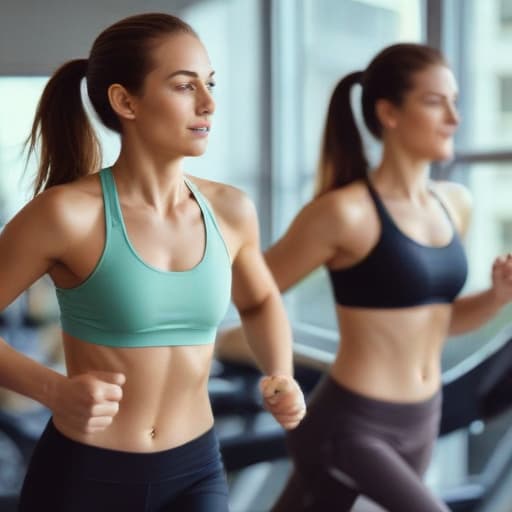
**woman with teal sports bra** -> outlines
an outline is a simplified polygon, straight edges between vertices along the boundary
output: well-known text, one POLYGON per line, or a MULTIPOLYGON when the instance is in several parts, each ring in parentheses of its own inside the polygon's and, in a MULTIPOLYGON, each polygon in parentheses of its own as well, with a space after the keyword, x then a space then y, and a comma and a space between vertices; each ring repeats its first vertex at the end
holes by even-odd
POLYGON ((38 401, 52 410, 52 417, 34 451, 21 494, 20 511, 85 512, 130 511, 223 512, 228 511, 227 488, 208 396, 207 383, 217 327, 232 299, 238 309, 252 347, 265 376, 261 384, 265 405, 285 429, 295 428, 304 414, 303 396, 292 376, 290 331, 278 290, 260 254, 256 213, 249 199, 233 187, 184 175, 183 158, 201 155, 205 151, 215 105, 211 94, 214 73, 204 47, 191 27, 174 16, 154 13, 128 17, 107 28, 95 40, 88 59, 73 60, 60 67, 47 83, 37 110, 30 141, 32 151, 40 141, 41 157, 35 197, 10 221, 0 235, 0 310, 47 272, 55 283, 60 308, 67 375, 62 375, 17 352, 0 339, 0 385, 38 401), (121 151, 113 167, 99 170, 100 154, 98 144, 82 104, 80 86, 84 77, 91 103, 102 122, 121 136, 121 151))

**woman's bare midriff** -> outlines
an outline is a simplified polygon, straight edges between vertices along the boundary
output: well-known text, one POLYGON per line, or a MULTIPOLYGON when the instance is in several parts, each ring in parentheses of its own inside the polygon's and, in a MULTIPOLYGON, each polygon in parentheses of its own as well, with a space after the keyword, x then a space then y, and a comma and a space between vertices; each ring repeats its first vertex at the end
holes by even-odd
POLYGON ((69 377, 92 371, 122 372, 126 378, 119 410, 111 425, 102 431, 91 434, 66 430, 55 421, 56 428, 69 438, 86 444, 110 449, 133 452, 154 452, 168 449, 181 445, 198 437, 213 426, 213 416, 209 400, 207 384, 213 352, 213 345, 130 348, 114 348, 85 342, 63 333, 67 370, 69 377))
POLYGON ((398 309, 371 309, 338 307, 337 311, 341 329, 342 342, 330 372, 333 378, 342 385, 354 391, 369 397, 394 402, 418 402, 429 398, 435 394, 441 385, 440 357, 443 344, 448 332, 452 306, 444 304, 434 304, 398 309))

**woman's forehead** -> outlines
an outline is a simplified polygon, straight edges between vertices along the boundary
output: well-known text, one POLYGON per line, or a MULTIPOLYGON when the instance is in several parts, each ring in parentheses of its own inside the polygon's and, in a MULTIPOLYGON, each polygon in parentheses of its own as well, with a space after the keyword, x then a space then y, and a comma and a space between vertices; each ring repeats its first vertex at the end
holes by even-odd
POLYGON ((196 73, 201 76, 205 75, 209 76, 212 71, 210 60, 204 46, 198 38, 190 34, 176 34, 163 38, 152 48, 151 57, 155 67, 162 73, 171 74, 177 71, 183 70, 196 73))
POLYGON ((441 65, 434 65, 426 68, 413 74, 412 81, 413 89, 420 91, 429 91, 447 94, 452 94, 456 93, 458 89, 456 80, 452 71, 447 66, 441 65))

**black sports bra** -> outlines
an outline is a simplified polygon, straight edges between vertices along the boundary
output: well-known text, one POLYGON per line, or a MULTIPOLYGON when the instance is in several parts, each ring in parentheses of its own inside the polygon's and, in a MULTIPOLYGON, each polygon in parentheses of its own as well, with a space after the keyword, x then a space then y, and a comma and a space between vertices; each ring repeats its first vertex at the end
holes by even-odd
POLYGON ((381 225, 380 238, 367 256, 355 264, 346 268, 329 271, 336 302, 343 306, 374 308, 402 308, 425 304, 453 302, 463 286, 467 276, 467 261, 463 246, 448 212, 440 199, 432 192, 446 213, 453 228, 453 235, 448 245, 437 247, 424 245, 408 237, 397 227, 374 188, 368 183, 369 192, 375 204, 381 225))

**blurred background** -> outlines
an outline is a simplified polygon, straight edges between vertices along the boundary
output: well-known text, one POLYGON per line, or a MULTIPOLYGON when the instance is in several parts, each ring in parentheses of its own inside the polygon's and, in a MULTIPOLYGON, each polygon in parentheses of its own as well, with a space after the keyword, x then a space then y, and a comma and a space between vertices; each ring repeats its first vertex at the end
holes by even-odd
MULTIPOLYGON (((453 161, 433 166, 431 176, 465 183, 473 193, 475 207, 467 243, 470 271, 465 291, 479 290, 490 283, 490 266, 495 255, 512 250, 512 0, 89 0, 85 3, 72 0, 0 0, 0 229, 30 198, 35 162, 29 162, 26 171, 23 149, 39 98, 49 76, 63 61, 88 55, 91 42, 102 29, 122 17, 141 12, 162 11, 180 15, 196 29, 208 49, 216 76, 215 96, 217 107, 207 155, 187 162, 189 173, 238 186, 251 196, 258 208, 263 248, 279 237, 301 206, 310 199, 328 99, 337 81, 346 73, 365 68, 372 56, 385 46, 400 41, 424 42, 443 49, 459 81, 462 124, 456 138, 456 156, 453 161)), ((506 410, 490 419, 470 422, 440 438, 427 477, 428 484, 442 496, 453 496, 453 510, 512 512, 512 490, 512 414, 506 410)), ((52 283, 43 278, 0 315, 0 335, 20 350, 63 371, 57 308, 52 283)), ((316 271, 284 297, 295 334, 296 352, 317 368, 329 363, 338 342, 332 296, 324 270, 316 271)), ((0 390, 0 495, 15 495, 20 486, 26 459, 48 413, 29 401, 0 390)), ((262 512, 268 509, 289 469, 286 459, 278 458, 230 471, 233 512, 262 512)), ((511 324, 512 309, 506 308, 479 332, 449 340, 443 355, 443 367, 446 373, 470 361, 511 324)), ((254 415, 261 422, 248 425, 244 414, 235 409, 217 422, 221 436, 250 429, 273 429, 272 422, 261 413, 254 415)), ((117 136, 96 124, 104 149, 104 166, 115 162, 119 146, 117 136)), ((379 156, 379 144, 365 132, 365 143, 373 161, 379 156)), ((225 319, 226 325, 237 320, 232 308, 225 319)))

